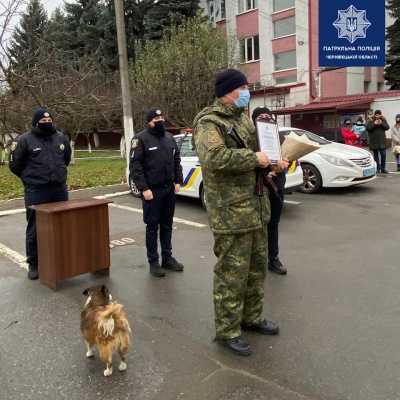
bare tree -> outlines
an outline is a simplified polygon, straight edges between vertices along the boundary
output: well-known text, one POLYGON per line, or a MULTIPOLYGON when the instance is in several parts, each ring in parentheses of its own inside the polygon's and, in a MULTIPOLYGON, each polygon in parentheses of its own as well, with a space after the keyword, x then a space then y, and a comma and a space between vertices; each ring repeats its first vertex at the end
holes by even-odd
POLYGON ((237 65, 239 60, 238 42, 235 37, 227 37, 220 31, 211 27, 202 17, 188 19, 179 26, 173 28, 170 36, 165 36, 159 43, 147 42, 137 53, 135 61, 131 65, 133 107, 136 112, 134 119, 136 124, 142 124, 145 111, 148 107, 156 105, 162 108, 170 121, 177 126, 182 127, 191 126, 194 118, 199 111, 211 103, 214 97, 214 83, 215 75, 222 69, 237 65))

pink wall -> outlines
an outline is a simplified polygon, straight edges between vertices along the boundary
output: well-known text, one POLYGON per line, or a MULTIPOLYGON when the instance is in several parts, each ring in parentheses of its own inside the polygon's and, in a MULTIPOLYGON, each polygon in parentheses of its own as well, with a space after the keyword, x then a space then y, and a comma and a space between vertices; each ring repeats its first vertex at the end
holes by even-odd
POLYGON ((254 36, 259 34, 258 10, 253 10, 236 16, 236 20, 237 32, 238 38, 244 38, 254 36))
POLYGON ((364 81, 369 82, 371 81, 371 67, 364 67, 364 81))
POLYGON ((293 7, 292 9, 281 11, 283 12, 279 12, 272 15, 272 21, 274 21, 290 17, 295 15, 295 10, 293 7))
POLYGON ((347 68, 335 69, 337 70, 328 71, 320 73, 320 77, 321 93, 322 97, 342 96, 347 94, 347 68))
POLYGON ((384 67, 378 67, 378 81, 379 83, 383 83, 384 81, 384 76, 383 78, 384 72, 384 67))
POLYGON ((254 61, 256 62, 252 62, 244 64, 245 72, 248 78, 249 83, 255 83, 260 82, 260 62, 258 61, 254 61))
POLYGON ((294 50, 296 49, 296 37, 297 36, 294 35, 290 36, 277 39, 272 40, 272 50, 274 54, 287 51, 294 50))

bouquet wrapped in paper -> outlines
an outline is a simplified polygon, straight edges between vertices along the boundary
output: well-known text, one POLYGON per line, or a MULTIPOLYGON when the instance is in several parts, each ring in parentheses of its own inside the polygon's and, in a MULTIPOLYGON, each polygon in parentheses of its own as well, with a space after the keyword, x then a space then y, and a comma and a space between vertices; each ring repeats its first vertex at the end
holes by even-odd
POLYGON ((281 146, 282 156, 290 161, 296 160, 320 148, 319 144, 308 139, 308 137, 304 134, 300 136, 293 132, 289 132, 291 133, 287 136, 286 136, 284 141, 281 146))

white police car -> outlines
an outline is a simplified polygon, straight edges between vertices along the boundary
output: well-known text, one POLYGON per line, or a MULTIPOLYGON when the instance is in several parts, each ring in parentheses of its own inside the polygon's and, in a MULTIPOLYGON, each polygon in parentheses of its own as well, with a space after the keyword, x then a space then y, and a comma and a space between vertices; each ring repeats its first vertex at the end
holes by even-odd
MULTIPOLYGON (((203 205, 205 208, 205 202, 201 167, 197 153, 192 144, 192 134, 179 134, 174 137, 180 149, 181 163, 183 170, 184 181, 178 194, 184 196, 200 198, 203 205)), ((303 172, 299 162, 295 160, 286 171, 286 180, 285 191, 288 192, 297 190, 303 185, 303 172)), ((133 182, 129 175, 129 167, 127 170, 127 178, 131 191, 135 197, 140 197, 140 193, 133 182)))

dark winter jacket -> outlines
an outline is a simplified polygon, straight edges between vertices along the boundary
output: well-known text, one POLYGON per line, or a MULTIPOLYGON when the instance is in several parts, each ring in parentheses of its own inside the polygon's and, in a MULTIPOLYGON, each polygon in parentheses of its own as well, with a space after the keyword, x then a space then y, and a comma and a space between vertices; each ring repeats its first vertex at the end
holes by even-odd
POLYGON ((369 134, 369 148, 372 150, 382 149, 386 149, 388 146, 386 135, 385 131, 390 128, 388 124, 386 119, 381 115, 381 124, 375 124, 376 117, 374 115, 368 122, 366 128, 369 134))
POLYGON ((56 131, 49 135, 43 133, 39 128, 32 128, 31 130, 19 136, 12 142, 9 160, 9 167, 12 172, 20 178, 25 185, 49 187, 57 186, 66 183, 67 177, 67 168, 71 159, 71 150, 68 138, 63 133, 56 131))
POLYGON ((175 140, 172 134, 168 132, 161 134, 154 133, 148 125, 147 129, 134 136, 131 143, 130 160, 130 175, 138 190, 142 192, 155 187, 161 187, 173 184, 183 184, 183 176, 179 149, 175 140))

